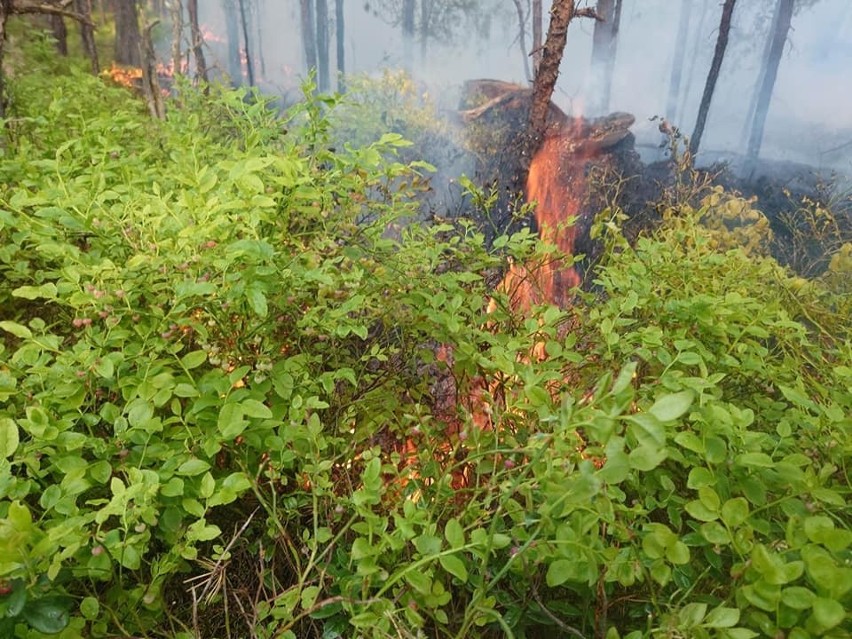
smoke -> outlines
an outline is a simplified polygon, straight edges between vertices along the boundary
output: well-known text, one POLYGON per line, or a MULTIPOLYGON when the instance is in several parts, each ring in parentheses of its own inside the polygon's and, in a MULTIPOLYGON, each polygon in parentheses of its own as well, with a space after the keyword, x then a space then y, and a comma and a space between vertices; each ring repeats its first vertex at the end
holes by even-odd
MULTIPOLYGON (((852 175, 852 88, 848 71, 852 66, 852 3, 848 0, 819 0, 803 3, 796 13, 774 91, 761 156, 766 159, 804 163, 820 169, 831 168, 852 175)), ((487 77, 524 83, 524 67, 518 43, 517 15, 512 0, 484 0, 471 4, 478 9, 460 22, 450 43, 430 38, 423 60, 419 40, 403 47, 402 29, 374 15, 382 6, 365 7, 364 1, 346 0, 344 8, 346 33, 345 46, 347 73, 379 74, 383 69, 404 67, 406 48, 414 52, 412 73, 445 108, 454 108, 458 86, 467 79, 487 77)), ((624 0, 609 110, 635 113, 638 146, 649 153, 660 143, 660 135, 650 118, 665 112, 682 0, 624 0)), ((714 97, 702 146, 708 160, 740 153, 744 150, 747 113, 760 68, 774 0, 740 0, 735 12, 730 43, 714 97)), ((287 101, 297 98, 304 69, 298 0, 244 0, 252 9, 253 57, 263 56, 264 73, 257 72, 261 89, 287 101)), ((692 0, 693 7, 676 125, 690 135, 713 52, 721 7, 717 0, 692 0)), ((593 26, 591 20, 577 20, 572 24, 554 100, 568 113, 583 113, 593 83, 589 77, 593 26)), ((205 0, 201 20, 209 30, 224 39, 227 32, 222 1, 205 0)), ((212 42, 210 48, 215 66, 227 70, 227 44, 212 42)), ((334 73, 334 47, 330 56, 334 73)))

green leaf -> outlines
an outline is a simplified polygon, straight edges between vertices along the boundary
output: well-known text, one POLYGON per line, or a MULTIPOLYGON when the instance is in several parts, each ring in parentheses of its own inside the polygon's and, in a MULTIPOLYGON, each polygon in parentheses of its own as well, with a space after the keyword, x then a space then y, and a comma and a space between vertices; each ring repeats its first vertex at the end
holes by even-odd
POLYGON ((702 524, 699 529, 702 536, 709 542, 716 545, 726 545, 730 543, 731 539, 727 529, 716 521, 713 521, 702 524))
POLYGON ((29 328, 13 321, 0 321, 0 329, 1 329, 18 337, 24 339, 28 339, 32 337, 32 333, 29 328))
POLYGON ((44 597, 46 598, 29 601, 23 611, 23 616, 32 628, 39 632, 47 634, 55 634, 60 632, 68 625, 70 617, 68 607, 68 601, 57 597, 44 597))
POLYGON ((266 317, 268 313, 268 307, 266 295, 263 291, 256 287, 250 287, 246 289, 246 298, 253 311, 260 317, 266 317))
POLYGON ((678 617, 683 625, 689 629, 698 625, 704 620, 706 613, 708 607, 706 603, 689 603, 678 611, 678 617))
POLYGON ((202 478, 198 495, 200 498, 206 499, 212 496, 215 490, 215 480, 210 472, 206 472, 202 478))
POLYGON ((245 429, 248 424, 243 418, 243 409, 240 403, 229 401, 222 405, 217 422, 217 429, 224 439, 228 440, 232 440, 241 434, 245 429))
POLYGON ((680 446, 698 454, 703 454, 705 451, 705 446, 702 440, 692 432, 688 431, 683 431, 674 436, 674 441, 680 446))
POLYGON ((813 616, 817 623, 825 630, 830 629, 840 624, 846 617, 846 613, 842 604, 832 599, 822 598, 816 598, 813 603, 813 616))
POLYGON ((718 512, 707 507, 704 503, 699 500, 689 501, 685 506, 685 510, 695 519, 701 521, 708 522, 717 520, 719 516, 718 512))
POLYGON ((95 620, 98 616, 100 608, 98 600, 94 597, 88 596, 83 599, 80 605, 80 612, 83 617, 88 620, 95 620))
POLYGON ((301 599, 301 606, 303 610, 309 609, 314 605, 321 590, 319 586, 307 586, 302 591, 300 599, 301 599))
POLYGON ((260 419, 271 419, 273 415, 272 411, 260 401, 253 399, 245 399, 240 403, 244 415, 248 417, 260 419))
POLYGON ((57 293, 57 288, 55 284, 50 282, 37 287, 33 286, 22 286, 12 291, 12 296, 30 300, 42 298, 49 299, 56 299, 57 293))
POLYGON ((449 543, 451 548, 456 549, 461 548, 465 543, 465 538, 463 528, 456 518, 451 518, 446 524, 444 533, 446 538, 449 543))
POLYGON ((687 482, 687 487, 691 489, 696 490, 704 486, 710 486, 715 485, 716 481, 715 477, 709 469, 702 467, 693 467, 689 474, 687 482))
POLYGON ((677 540, 666 549, 666 557, 673 565, 684 565, 688 563, 690 558, 690 551, 684 542, 677 540))
POLYGON ((709 628, 730 628, 734 626, 739 622, 740 616, 740 612, 737 608, 721 607, 717 607, 710 611, 706 616, 702 625, 709 628))
POLYGON ((0 458, 7 458, 12 456, 18 448, 20 442, 19 437, 19 432, 17 424, 14 420, 8 417, 2 417, 0 420, 0 458))
POLYGON ((745 498, 737 497, 726 501, 721 509, 721 519, 726 525, 732 528, 736 527, 745 522, 748 517, 750 509, 748 502, 745 498))
POLYGON ((405 574, 405 580, 416 590, 422 594, 429 595, 431 594, 432 586, 432 579, 425 573, 418 570, 408 570, 405 574))
POLYGON ((728 639, 753 639, 759 636, 757 632, 751 630, 746 628, 731 628, 724 631, 724 635, 720 635, 728 639))
POLYGON ((565 559, 560 559, 551 563, 546 574, 546 582, 549 587, 556 587, 568 581, 574 574, 574 561, 565 559))
POLYGON ((203 460, 195 458, 192 458, 180 465, 176 472, 180 475, 191 476, 196 476, 206 471, 211 467, 209 463, 203 460))
POLYGON ((694 400, 694 393, 690 390, 685 390, 680 392, 660 397, 648 411, 658 419, 663 422, 672 421, 680 417, 688 411, 694 400))
POLYGON ((754 452, 752 453, 745 453, 737 456, 736 461, 739 465, 747 467, 766 468, 771 468, 775 465, 771 457, 764 453, 754 452))
POLYGON ((189 370, 196 368, 204 363, 207 359, 207 352, 203 350, 199 350, 188 353, 180 359, 182 366, 189 370))
POLYGON ((812 607, 816 599, 816 594, 807 588, 796 586, 782 589, 781 597, 781 601, 787 606, 795 610, 805 610, 812 607))
POLYGON ((463 561, 455 555, 441 555, 439 558, 439 562, 446 571, 459 579, 462 583, 466 583, 468 578, 467 570, 463 561))
POLYGON ((100 377, 106 379, 112 379, 114 375, 114 364, 110 358, 102 358, 95 364, 94 369, 95 373, 100 377))
POLYGON ((666 459, 667 455, 667 451, 665 447, 640 446, 630 452, 628 457, 631 468, 643 472, 647 472, 654 469, 666 459))
POLYGON ((795 405, 805 408, 810 409, 816 408, 815 403, 800 390, 779 384, 778 387, 786 399, 795 405))

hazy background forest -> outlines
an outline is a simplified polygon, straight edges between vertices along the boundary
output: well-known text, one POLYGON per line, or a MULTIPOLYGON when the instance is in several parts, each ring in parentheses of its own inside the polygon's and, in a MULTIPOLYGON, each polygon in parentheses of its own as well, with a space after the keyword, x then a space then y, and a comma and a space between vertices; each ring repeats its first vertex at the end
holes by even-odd
MULTIPOLYGON (((592 98, 594 71, 591 65, 593 21, 581 19, 572 24, 554 100, 568 113, 596 116, 609 111, 628 111, 638 118, 633 130, 644 159, 654 159, 660 136, 651 116, 667 116, 688 134, 692 131, 718 31, 721 2, 714 0, 623 0, 610 103, 603 109, 592 98), (689 14, 687 45, 681 59, 684 79, 676 97, 674 113, 667 109, 680 20, 684 10, 689 14)), ((407 67, 439 106, 448 110, 457 107, 459 84, 472 78, 489 77, 524 83, 524 61, 518 41, 518 14, 512 0, 431 1, 435 24, 429 28, 424 57, 420 5, 416 7, 413 41, 406 44, 401 23, 402 1, 343 1, 345 29, 345 61, 347 73, 380 74, 383 69, 407 67)), ((846 0, 811 0, 797 3, 774 90, 761 155, 765 158, 796 161, 849 173, 852 168, 852 85, 849 74, 852 67, 852 4, 846 0)), ((713 161, 744 150, 748 140, 747 116, 771 29, 775 0, 740 0, 734 12, 730 41, 712 104, 704 142, 705 158, 713 161)), ((296 100, 306 66, 298 1, 246 0, 258 84, 269 94, 296 100)), ((201 20, 210 28, 209 44, 221 71, 228 71, 226 7, 221 1, 201 2, 201 20)), ((334 6, 330 11, 331 69, 335 70, 334 6)), ((549 1, 543 3, 546 29, 549 1)), ((529 1, 521 2, 528 18, 529 1)))

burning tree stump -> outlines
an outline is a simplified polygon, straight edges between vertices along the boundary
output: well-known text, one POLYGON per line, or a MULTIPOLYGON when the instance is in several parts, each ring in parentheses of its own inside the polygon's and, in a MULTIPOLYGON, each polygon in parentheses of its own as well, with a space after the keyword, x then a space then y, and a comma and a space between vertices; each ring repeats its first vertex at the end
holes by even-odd
MULTIPOLYGON (((590 167, 606 165, 615 168, 633 158, 633 138, 629 130, 634 121, 632 114, 614 113, 596 120, 569 116, 553 103, 549 104, 544 136, 541 145, 532 158, 523 157, 524 139, 533 99, 533 90, 497 80, 474 80, 465 85, 460 114, 466 124, 469 143, 479 161, 479 178, 483 183, 496 185, 499 190, 497 227, 508 227, 519 194, 524 194, 527 201, 537 202, 533 223, 543 240, 556 246, 563 255, 574 255, 581 235, 587 235, 594 212, 587 178, 590 167)), ((545 265, 514 267, 504 280, 507 291, 521 291, 526 303, 550 302, 564 307, 568 303, 571 289, 582 284, 580 274, 571 266, 552 262, 545 265)))

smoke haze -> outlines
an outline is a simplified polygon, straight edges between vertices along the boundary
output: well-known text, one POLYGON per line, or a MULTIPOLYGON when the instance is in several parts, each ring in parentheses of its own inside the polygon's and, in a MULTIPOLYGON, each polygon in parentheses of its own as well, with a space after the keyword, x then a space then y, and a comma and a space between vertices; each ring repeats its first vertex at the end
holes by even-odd
MULTIPOLYGON (((781 63, 767 121, 761 158, 804 163, 852 175, 852 2, 848 0, 820 0, 797 9, 781 63)), ((624 0, 609 110, 635 113, 637 144, 650 156, 660 141, 657 124, 648 119, 665 113, 681 6, 681 0, 624 0)), ((426 59, 421 59, 419 40, 409 45, 413 53, 413 76, 426 85, 443 108, 454 108, 459 85, 467 79, 486 77, 525 83, 524 64, 519 44, 517 15, 512 0, 482 0, 475 15, 459 19, 451 42, 429 41, 426 59)), ((702 146, 708 159, 743 152, 747 141, 746 117, 760 68, 775 0, 740 0, 734 13, 730 42, 716 89, 702 146)), ((305 73, 298 0, 245 0, 252 7, 255 71, 263 90, 290 101, 296 99, 305 73), (258 58, 264 59, 262 74, 258 58)), ((346 73, 379 74, 383 69, 404 67, 402 29, 375 14, 388 12, 369 2, 345 0, 346 73)), ((691 0, 693 4, 676 124, 685 134, 691 134, 715 44, 722 4, 716 0, 691 0)), ((582 114, 589 97, 593 22, 579 18, 572 23, 554 101, 568 113, 582 114)), ((218 68, 227 70, 226 30, 221 1, 205 0, 201 20, 220 42, 208 42, 218 68)), ((333 23, 330 60, 334 71, 333 23)), ((528 23, 527 47, 532 46, 528 23)), ((549 3, 545 1, 545 30, 549 3)))

